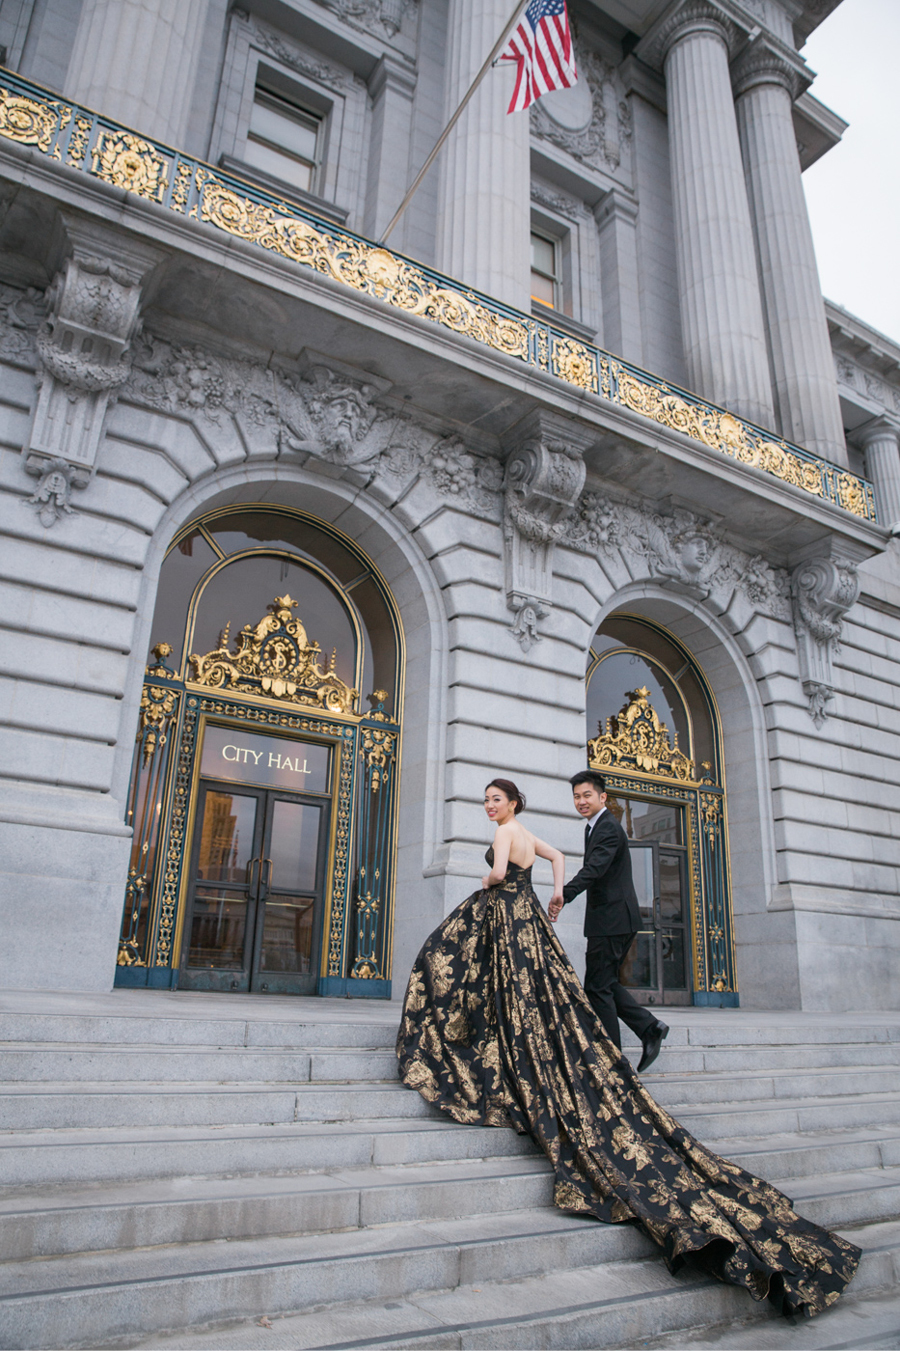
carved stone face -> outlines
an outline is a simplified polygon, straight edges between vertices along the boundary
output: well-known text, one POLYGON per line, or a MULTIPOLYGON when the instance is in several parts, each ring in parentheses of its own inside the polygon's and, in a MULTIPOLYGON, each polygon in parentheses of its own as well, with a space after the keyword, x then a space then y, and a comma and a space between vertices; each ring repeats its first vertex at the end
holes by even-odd
POLYGON ((48 494, 60 498, 65 498, 68 491, 68 482, 64 474, 59 471, 54 471, 47 476, 45 483, 45 489, 48 494))
POLYGON ((346 388, 325 396, 321 401, 320 414, 323 436, 330 450, 340 460, 351 460, 356 442, 363 438, 368 430, 370 421, 366 407, 354 390, 346 388))
POLYGON ((686 573, 699 573, 707 563, 710 557, 710 548, 708 540, 703 535, 693 534, 683 539, 679 552, 680 560, 686 573))

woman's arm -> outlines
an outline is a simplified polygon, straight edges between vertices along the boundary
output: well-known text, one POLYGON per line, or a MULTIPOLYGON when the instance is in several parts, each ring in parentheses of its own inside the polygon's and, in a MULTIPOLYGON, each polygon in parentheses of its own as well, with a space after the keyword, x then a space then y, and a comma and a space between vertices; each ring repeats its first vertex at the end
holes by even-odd
POLYGON ((537 855, 550 861, 553 873, 553 894, 547 911, 554 922, 563 907, 563 891, 565 868, 565 859, 562 852, 535 837, 534 842, 535 851, 537 855))
POLYGON ((497 827, 493 841, 494 861, 491 871, 481 880, 484 889, 499 885, 504 881, 508 867, 510 850, 514 826, 508 824, 497 827))

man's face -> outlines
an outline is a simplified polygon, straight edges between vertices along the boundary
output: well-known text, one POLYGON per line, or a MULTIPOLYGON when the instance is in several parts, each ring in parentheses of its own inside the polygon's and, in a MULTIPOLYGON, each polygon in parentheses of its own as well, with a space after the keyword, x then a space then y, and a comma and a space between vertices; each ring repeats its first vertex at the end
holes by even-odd
POLYGON ((607 794, 599 791, 594 783, 581 783, 574 786, 573 797, 575 809, 583 818, 588 819, 598 813, 606 804, 607 794))

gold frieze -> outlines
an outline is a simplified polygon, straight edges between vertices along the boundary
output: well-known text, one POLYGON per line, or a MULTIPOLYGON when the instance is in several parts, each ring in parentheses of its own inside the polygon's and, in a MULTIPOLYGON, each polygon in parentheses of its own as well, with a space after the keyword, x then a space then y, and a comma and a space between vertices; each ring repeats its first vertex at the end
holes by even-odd
POLYGON ((190 655, 191 679, 194 683, 217 689, 242 691, 298 704, 315 705, 334 713, 353 712, 358 691, 348 686, 335 672, 337 654, 333 653, 326 671, 318 665, 322 650, 318 643, 309 639, 302 621, 291 613, 298 603, 288 595, 278 597, 267 607, 268 612, 257 624, 246 624, 237 636, 237 649, 233 654, 229 649, 230 621, 222 635, 218 648, 203 655, 190 655))
POLYGON ((868 521, 876 521, 873 487, 862 478, 767 433, 732 414, 572 338, 544 322, 514 310, 369 241, 346 232, 259 189, 252 189, 196 159, 133 134, 84 108, 63 104, 42 88, 6 71, 0 73, 0 135, 119 187, 315 271, 406 314, 419 317, 554 376, 575 389, 593 394, 644 416, 738 462, 868 521))

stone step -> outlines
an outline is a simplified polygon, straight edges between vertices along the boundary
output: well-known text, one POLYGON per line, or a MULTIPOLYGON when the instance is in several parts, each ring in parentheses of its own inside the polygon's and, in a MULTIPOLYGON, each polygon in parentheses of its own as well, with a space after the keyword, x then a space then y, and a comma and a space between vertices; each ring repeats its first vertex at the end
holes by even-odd
MULTIPOLYGON (((268 1083, 41 1082, 7 1084, 0 1102, 0 1131, 117 1127, 261 1124, 312 1121, 328 1122, 395 1117, 440 1119, 440 1112, 395 1080, 276 1086, 268 1083)), ((869 1078, 852 1069, 823 1074, 802 1071, 783 1078, 771 1075, 647 1077, 648 1086, 658 1101, 701 1139, 863 1126, 895 1121, 900 1117, 900 1088, 871 1092, 874 1081, 882 1085, 889 1076, 883 1071, 869 1078), (744 1117, 747 1124, 737 1125, 734 1117, 744 1117)))
POLYGON ((900 1119, 900 1096, 896 1092, 882 1093, 861 1093, 856 1097, 811 1097, 763 1101, 723 1102, 717 1105, 666 1102, 660 1093, 660 1100, 669 1112, 700 1140, 718 1149, 718 1142, 737 1133, 750 1137, 768 1137, 774 1134, 800 1133, 805 1135, 817 1131, 843 1130, 880 1125, 894 1126, 900 1119))
MULTIPOLYGON (((459 1159, 533 1155, 537 1151, 530 1138, 504 1128, 486 1129, 426 1118, 384 1118, 379 1120, 331 1123, 323 1130, 319 1124, 300 1123, 240 1126, 111 1128, 12 1132, 0 1135, 0 1189, 7 1191, 28 1187, 189 1176, 292 1172, 337 1166, 392 1165, 459 1159)), ((876 1166, 869 1152, 852 1156, 847 1166, 876 1166)))
MULTIPOLYGON (((186 1040, 193 1027, 180 1028, 177 1040, 165 1040, 165 1028, 148 1028, 140 1053, 153 1065, 169 1054, 174 1065, 188 1065, 192 1058, 220 1055, 226 1065, 233 1065, 240 1055, 252 1066, 254 1058, 277 1065, 277 1056, 326 1054, 355 1055, 363 1063, 368 1055, 380 1062, 395 1055, 395 1029, 378 1027, 330 1027, 326 1024, 279 1024, 272 1028, 254 1023, 232 1028, 227 1024, 211 1024, 208 1039, 186 1040)), ((696 1073, 702 1071, 779 1070, 812 1067, 879 1065, 896 1066, 900 1061, 900 1043, 874 1039, 861 1042, 800 1042, 773 1044, 719 1044, 705 1033, 706 1042, 690 1042, 684 1029, 671 1028, 666 1038, 659 1068, 667 1073, 696 1073)), ((134 1056, 134 1028, 122 1026, 133 1019, 116 1019, 116 1028, 97 1027, 95 1035, 76 1039, 64 1019, 45 1019, 39 1037, 0 1035, 0 1066, 5 1078, 32 1078, 27 1059, 63 1067, 85 1065, 81 1078, 104 1078, 104 1073, 92 1073, 91 1066, 103 1063, 105 1055, 114 1059, 115 1073, 122 1074, 121 1056, 134 1056)), ((641 1056, 641 1044, 632 1038, 626 1043, 626 1053, 632 1060, 641 1056)), ((21 1020, 5 1015, 8 1031, 26 1031, 21 1020)), ((78 1078, 76 1071, 62 1069, 49 1077, 78 1078)))
POLYGON ((748 1069, 729 1073, 673 1074, 661 1069, 645 1076, 649 1090, 662 1105, 752 1101, 783 1098, 856 1096, 871 1091, 900 1091, 900 1066, 874 1068, 854 1065, 825 1070, 794 1068, 765 1072, 748 1069))
MULTIPOLYGON (((321 1160, 298 1162, 289 1174, 223 1176, 213 1150, 204 1176, 182 1176, 89 1187, 9 1189, 0 1200, 0 1260, 70 1253, 361 1227, 404 1220, 459 1216, 552 1203, 550 1164, 538 1154, 389 1166, 352 1166, 351 1158, 322 1167, 321 1160)), ((759 1167, 758 1171, 788 1193, 804 1216, 828 1226, 900 1216, 900 1167, 869 1166, 837 1172, 834 1158, 829 1172, 809 1170, 786 1178, 759 1167)), ((728 1155, 742 1165, 776 1161, 744 1156, 731 1148, 728 1155)))
MULTIPOLYGON (((330 1124, 324 1132, 316 1122, 242 1126, 110 1128, 11 1132, 0 1135, 0 1189, 190 1176, 296 1172, 317 1168, 432 1162, 450 1159, 506 1157, 537 1152, 530 1138, 508 1129, 459 1126, 443 1117, 357 1120, 330 1124)), ((789 1178, 838 1169, 848 1170, 900 1166, 900 1125, 893 1116, 887 1125, 843 1130, 718 1138, 714 1148, 759 1176, 789 1178)), ((743 1112, 731 1118, 732 1129, 745 1126, 743 1112)))
POLYGON ((404 1223, 348 1232, 206 1243, 114 1253, 94 1253, 5 1265, 1 1268, 0 1315, 5 1348, 119 1345, 162 1329, 189 1328, 196 1324, 368 1299, 399 1299, 417 1290, 445 1289, 482 1279, 506 1280, 537 1272, 645 1256, 653 1251, 652 1243, 632 1227, 599 1225, 567 1216, 551 1207, 420 1223, 404 1223))
MULTIPOLYGON (((772 1322, 768 1306, 752 1303, 747 1293, 690 1271, 671 1277, 650 1242, 634 1229, 560 1219, 545 1211, 521 1211, 512 1217, 502 1215, 431 1225, 387 1227, 359 1234, 229 1245, 216 1268, 208 1244, 180 1250, 180 1274, 163 1275, 158 1252, 132 1255, 134 1275, 129 1281, 126 1261, 110 1268, 102 1255, 72 1260, 69 1277, 84 1284, 50 1289, 55 1263, 30 1263, 19 1278, 38 1277, 1 1304, 8 1347, 97 1345, 247 1351, 264 1346, 302 1348, 454 1348, 635 1348, 664 1328, 671 1332, 738 1319, 767 1326, 772 1322), (68 1329, 65 1339, 51 1338, 59 1326, 68 1329), (259 1327, 262 1313, 273 1327, 259 1327)), ((867 1299, 891 1286, 900 1252, 900 1224, 881 1224, 848 1233, 865 1251, 851 1290, 855 1299, 867 1299)), ((795 1330, 781 1321, 783 1340, 795 1330)))
MULTIPOLYGON (((394 1047, 400 1008, 389 1007, 386 1021, 375 1018, 368 1020, 281 1020, 276 1014, 268 1020, 242 1018, 239 1014, 225 1018, 180 1017, 103 1016, 0 1012, 0 1043, 55 1044, 73 1043, 88 1046, 152 1046, 220 1048, 260 1048, 291 1049, 308 1046, 390 1050, 394 1047)), ((344 1001, 319 1001, 323 1006, 344 1001)))
MULTIPOLYGON (((654 1074, 715 1073, 741 1074, 748 1071, 786 1073, 794 1070, 842 1068, 900 1067, 900 1044, 888 1042, 869 1042, 861 1044, 803 1044, 772 1046, 696 1046, 670 1047, 668 1036, 653 1070, 654 1074)), ((625 1052, 633 1062, 639 1058, 641 1048, 628 1047, 625 1052)))
MULTIPOLYGON (((789 1329, 790 1346, 798 1351, 895 1351, 900 1345, 900 1295, 895 1287, 886 1293, 870 1291, 861 1296, 854 1295, 852 1285, 846 1296, 825 1314, 789 1329)), ((640 1347, 655 1351, 783 1351, 786 1345, 784 1321, 773 1316, 767 1319, 745 1320, 665 1334, 642 1342, 640 1347)))
POLYGON ((775 1180, 775 1184, 790 1197, 797 1212, 826 1228, 900 1219, 900 1167, 828 1173, 807 1177, 775 1180))
MULTIPOLYGON (((900 1122, 880 1127, 764 1136, 757 1138, 739 1137, 716 1140, 715 1151, 738 1164, 757 1177, 789 1179, 805 1178, 835 1171, 844 1172, 883 1168, 900 1167, 900 1122)), ((785 1183, 791 1189, 793 1182, 785 1183)))
POLYGON ((339 1168, 281 1176, 216 1177, 161 1179, 123 1185, 29 1193, 0 1200, 0 1261, 15 1261, 106 1249, 126 1249, 360 1228, 393 1223, 457 1218, 552 1204, 552 1174, 546 1158, 521 1156, 507 1159, 471 1160, 392 1167, 339 1168))
MULTIPOLYGON (((172 1047, 142 1046, 139 1063, 143 1079, 157 1083, 229 1082, 284 1083, 370 1081, 394 1081, 397 1075, 397 1058, 393 1049, 306 1048, 301 1050, 243 1048, 172 1047)), ((135 1071, 134 1047, 79 1046, 45 1043, 38 1045, 18 1043, 0 1047, 0 1081, 5 1083, 56 1082, 127 1082, 135 1071)))
MULTIPOLYGON (((274 1047, 146 1044, 139 1050, 142 1078, 155 1082, 322 1082, 358 1080, 393 1080, 398 1065, 393 1047, 324 1046, 312 1039, 298 1042, 294 1048, 274 1047)), ((863 1074, 874 1071, 900 1078, 900 1044, 874 1041, 860 1045, 827 1044, 772 1047, 671 1047, 667 1041, 652 1073, 654 1082, 667 1083, 700 1075, 724 1074, 739 1083, 749 1075, 748 1092, 767 1075, 782 1083, 798 1072, 835 1070, 863 1074)), ((31 1082, 126 1081, 135 1072, 133 1043, 116 1044, 38 1041, 8 1041, 0 1046, 0 1079, 4 1082, 31 1082)), ((639 1059, 640 1046, 631 1050, 632 1061, 639 1059)), ((318 1033, 319 1029, 306 1028, 303 1033, 318 1033)))
POLYGON ((215 1125, 289 1123, 295 1121, 343 1121, 389 1117, 436 1118, 439 1114, 415 1092, 408 1091, 397 1081, 389 1083, 336 1084, 325 1086, 274 1087, 267 1083, 142 1083, 6 1084, 0 1104, 0 1130, 167 1125, 215 1125))
MULTIPOLYGON (((202 994, 122 990, 106 996, 65 995, 52 992, 21 992, 3 997, 8 1007, 0 1009, 0 1042, 38 1042, 226 1047, 269 1047, 295 1049, 309 1046, 393 1049, 400 1009, 399 1003, 349 1001, 337 999, 202 994)), ((798 1046, 847 1047, 900 1042, 900 1025, 860 1015, 782 1015, 749 1010, 659 1009, 660 1016, 671 1023, 664 1052, 685 1048, 791 1049, 798 1046)), ((625 1050, 638 1047, 636 1039, 623 1028, 625 1050)))

